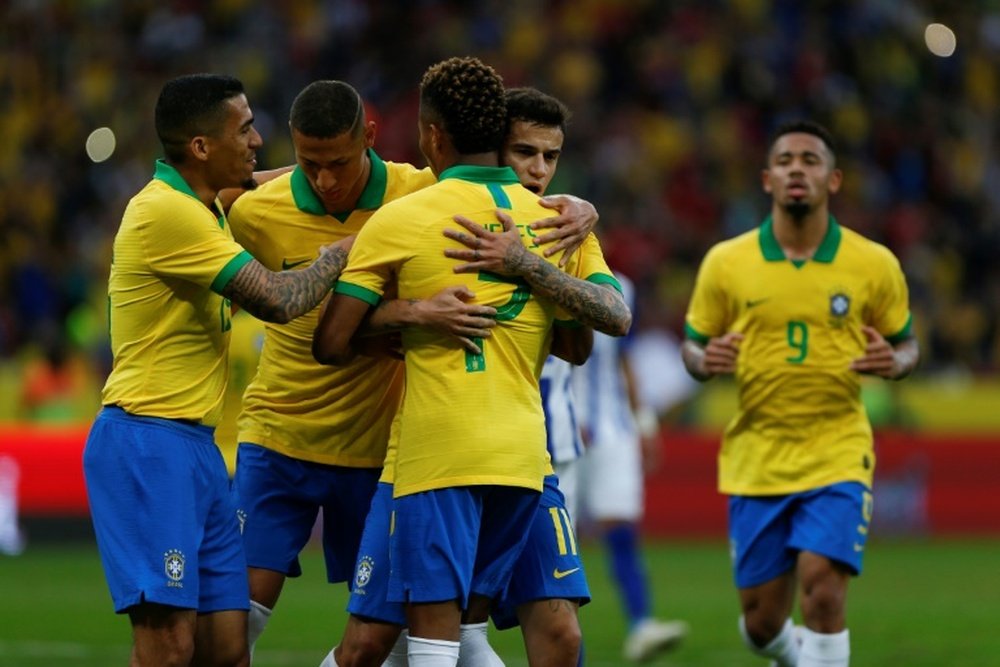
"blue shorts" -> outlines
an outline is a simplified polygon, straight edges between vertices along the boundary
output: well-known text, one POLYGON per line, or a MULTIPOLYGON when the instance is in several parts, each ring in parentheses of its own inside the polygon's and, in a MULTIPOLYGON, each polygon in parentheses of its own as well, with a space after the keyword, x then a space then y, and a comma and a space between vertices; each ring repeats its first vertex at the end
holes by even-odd
POLYGON ((102 409, 88 435, 83 457, 83 464, 89 502, 100 555, 116 612, 121 613, 144 601, 205 612, 249 609, 249 591, 235 503, 223 457, 214 442, 212 428, 181 421, 131 415, 115 406, 102 409))
POLYGON ((334 583, 350 580, 365 520, 381 469, 377 468, 350 468, 299 460, 254 444, 239 443, 235 481, 247 561, 249 566, 277 571, 291 577, 300 576, 302 572, 298 556, 309 540, 320 509, 324 509, 322 537, 328 581, 334 583))
POLYGON ((563 599, 576 601, 583 605, 590 601, 590 594, 574 531, 555 475, 546 476, 541 500, 530 529, 527 543, 516 563, 506 596, 494 603, 491 614, 495 626, 501 630, 518 626, 517 607, 528 602, 547 599, 563 599))
POLYGON ((794 494, 776 496, 732 496, 729 500, 729 535, 735 583, 738 588, 748 588, 764 583, 794 569, 799 551, 809 551, 846 565, 854 575, 860 574, 873 506, 872 494, 867 486, 857 482, 845 482, 794 494))
POLYGON ((413 603, 436 602, 457 599, 462 607, 466 608, 470 592, 494 599, 504 594, 516 561, 524 547, 540 498, 539 492, 522 487, 486 485, 444 488, 399 497, 394 500, 394 531, 390 537, 391 568, 388 600, 413 603))
POLYGON ((403 626, 407 624, 402 603, 388 601, 390 540, 390 530, 393 506, 393 485, 380 482, 372 500, 357 556, 356 568, 347 609, 351 614, 368 619, 403 626))

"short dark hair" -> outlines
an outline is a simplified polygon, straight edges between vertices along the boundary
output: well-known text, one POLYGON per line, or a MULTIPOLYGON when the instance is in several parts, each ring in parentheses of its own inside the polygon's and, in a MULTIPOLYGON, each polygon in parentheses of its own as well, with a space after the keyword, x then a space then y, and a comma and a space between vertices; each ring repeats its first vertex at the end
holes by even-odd
POLYGON ((292 104, 290 114, 290 124, 293 129, 309 137, 325 139, 338 136, 346 132, 350 132, 352 137, 358 136, 364 126, 365 113, 361 97, 357 90, 345 82, 333 80, 323 80, 311 83, 298 94, 292 104))
POLYGON ((832 133, 824 126, 814 121, 800 119, 788 121, 781 124, 776 128, 772 134, 768 149, 768 156, 770 156, 772 150, 777 142, 782 136, 793 133, 803 133, 815 136, 823 142, 833 158, 835 163, 836 149, 835 142, 832 133))
POLYGON ((431 66, 426 72, 420 84, 420 100, 422 112, 431 114, 441 121, 444 130, 451 139, 457 151, 464 155, 500 151, 505 135, 507 111, 502 77, 492 68, 473 57, 454 57, 431 66))
POLYGON ((570 117, 570 111, 561 101, 554 97, 531 87, 518 87, 508 89, 505 94, 507 109, 507 128, 505 135, 509 133, 510 126, 517 121, 522 121, 546 127, 557 127, 565 133, 566 126, 570 117))
POLYGON ((187 145, 194 136, 215 136, 221 131, 227 116, 226 101, 244 93, 244 86, 240 80, 226 75, 201 73, 177 77, 167 82, 161 90, 155 108, 155 128, 167 158, 172 162, 183 163, 187 154, 187 145))

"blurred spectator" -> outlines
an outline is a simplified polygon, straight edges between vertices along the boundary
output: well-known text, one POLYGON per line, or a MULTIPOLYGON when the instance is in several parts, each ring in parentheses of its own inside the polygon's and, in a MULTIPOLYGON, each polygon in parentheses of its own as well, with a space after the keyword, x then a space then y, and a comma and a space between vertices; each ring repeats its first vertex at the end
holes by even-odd
MULTIPOLYGON (((833 211, 894 251, 906 270, 925 357, 922 370, 997 373, 1000 355, 1000 163, 995 119, 1000 115, 1000 7, 993 1, 852 0, 836 3, 807 3, 790 0, 710 0, 670 3, 649 0, 524 2, 432 0, 410 3, 368 3, 356 0, 270 2, 185 0, 4 3, 5 35, 0 52, 0 362, 12 365, 41 325, 65 327, 74 311, 100 312, 110 242, 128 196, 149 178, 148 166, 158 152, 149 111, 162 81, 180 73, 211 70, 233 74, 246 81, 266 147, 259 154, 262 169, 289 163, 293 156, 280 124, 296 91, 317 77, 355 81, 380 119, 380 149, 388 159, 420 161, 413 132, 416 83, 425 66, 447 55, 472 53, 495 65, 509 85, 531 84, 553 92, 574 108, 573 141, 553 188, 586 196, 598 206, 610 256, 639 286, 652 286, 655 297, 644 311, 684 312, 683 291, 669 292, 671 281, 688 278, 711 243, 758 224, 768 208, 748 165, 765 152, 764 139, 776 124, 793 116, 808 116, 829 125, 843 145, 839 153, 849 177, 833 211), (950 58, 933 57, 924 45, 923 29, 930 20, 949 24, 957 33, 958 49, 950 58), (105 126, 114 130, 117 147, 107 161, 93 163, 83 150, 90 131, 105 126)), ((93 342, 85 348, 94 355, 107 346, 93 342)), ((663 325, 680 333, 677 321, 663 325)))

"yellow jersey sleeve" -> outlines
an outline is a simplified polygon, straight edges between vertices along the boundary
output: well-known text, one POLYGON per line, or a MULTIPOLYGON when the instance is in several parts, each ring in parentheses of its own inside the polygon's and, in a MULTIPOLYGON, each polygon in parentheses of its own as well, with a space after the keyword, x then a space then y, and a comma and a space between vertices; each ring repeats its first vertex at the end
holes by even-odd
POLYGON ((908 288, 898 260, 886 247, 876 245, 878 253, 884 263, 884 269, 878 273, 879 278, 874 291, 871 318, 872 325, 891 343, 897 343, 911 335, 912 318, 909 308, 908 288))
POLYGON ((685 325, 685 332, 688 337, 701 343, 706 343, 710 338, 724 335, 732 322, 728 305, 730 301, 726 294, 725 265, 722 256, 724 245, 717 245, 707 253, 699 269, 691 299, 688 308, 685 325))

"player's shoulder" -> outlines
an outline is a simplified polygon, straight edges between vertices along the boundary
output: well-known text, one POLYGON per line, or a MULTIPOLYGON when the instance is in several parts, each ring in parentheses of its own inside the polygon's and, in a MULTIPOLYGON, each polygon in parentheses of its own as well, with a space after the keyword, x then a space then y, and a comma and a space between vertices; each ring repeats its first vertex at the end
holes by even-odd
POLYGON ((704 261, 732 261, 738 258, 754 255, 761 256, 761 227, 756 227, 737 235, 717 242, 710 247, 705 256, 704 261))
POLYGON ((888 247, 881 243, 869 238, 854 230, 840 225, 841 237, 841 243, 843 250, 870 262, 877 262, 892 266, 899 265, 898 259, 888 247))
POLYGON ((438 181, 429 167, 419 168, 409 163, 397 162, 385 160, 384 163, 386 167, 387 176, 391 181, 395 180, 420 186, 422 188, 433 184, 438 181))
POLYGON ((190 194, 176 189, 164 181, 157 179, 153 179, 129 200, 126 210, 126 219, 130 218, 136 222, 148 222, 163 217, 174 219, 178 217, 199 216, 210 214, 209 210, 196 198, 190 194))
POLYGON ((292 172, 289 171, 265 182, 251 190, 244 191, 233 203, 230 209, 232 211, 247 211, 260 206, 270 206, 277 200, 288 197, 291 191, 291 184, 292 172))
POLYGON ((429 168, 417 169, 413 164, 384 161, 386 177, 385 190, 382 205, 384 206, 396 200, 424 189, 437 182, 433 173, 429 168))

